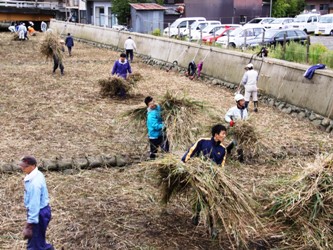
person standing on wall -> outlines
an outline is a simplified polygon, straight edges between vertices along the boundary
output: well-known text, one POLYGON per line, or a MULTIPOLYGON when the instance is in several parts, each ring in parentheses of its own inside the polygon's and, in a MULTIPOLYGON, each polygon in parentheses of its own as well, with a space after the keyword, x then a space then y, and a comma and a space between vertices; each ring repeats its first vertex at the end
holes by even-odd
POLYGON ((31 156, 24 156, 19 163, 20 168, 26 175, 24 179, 24 204, 27 210, 27 221, 22 233, 24 238, 28 240, 27 247, 28 250, 55 250, 51 244, 46 243, 46 231, 49 223, 51 219, 51 209, 49 205, 49 198, 48 191, 44 175, 38 170, 37 166, 37 162, 35 158, 31 156))
POLYGON ((133 60, 133 50, 137 51, 136 50, 136 45, 134 41, 134 40, 131 39, 131 37, 127 37, 129 38, 125 41, 124 46, 124 47, 126 51, 126 56, 127 60, 129 60, 132 64, 133 60))
POLYGON ((66 38, 65 41, 65 45, 67 46, 69 55, 70 56, 72 55, 71 50, 72 52, 72 47, 74 47, 74 41, 70 33, 68 33, 66 38))

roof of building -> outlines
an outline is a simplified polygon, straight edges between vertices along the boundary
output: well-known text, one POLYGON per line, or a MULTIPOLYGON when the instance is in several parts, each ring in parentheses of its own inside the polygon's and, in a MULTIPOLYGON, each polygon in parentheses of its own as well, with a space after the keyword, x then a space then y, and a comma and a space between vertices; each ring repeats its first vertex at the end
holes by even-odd
POLYGON ((140 3, 136 4, 130 4, 134 9, 139 10, 166 10, 166 8, 158 4, 154 3, 140 3))

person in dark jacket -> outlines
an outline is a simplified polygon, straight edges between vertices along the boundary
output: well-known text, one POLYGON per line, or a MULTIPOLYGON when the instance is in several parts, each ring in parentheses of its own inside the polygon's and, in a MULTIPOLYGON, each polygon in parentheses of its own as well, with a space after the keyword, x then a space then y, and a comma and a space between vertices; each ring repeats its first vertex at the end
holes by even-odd
MULTIPOLYGON (((193 157, 199 157, 201 156, 214 162, 218 165, 223 167, 226 159, 227 152, 229 152, 229 147, 232 143, 226 148, 223 144, 224 140, 227 134, 227 130, 225 126, 221 124, 216 124, 218 125, 213 126, 211 131, 212 137, 210 138, 204 138, 200 139, 190 147, 190 149, 186 152, 182 158, 182 161, 185 163, 189 161, 193 157)), ((201 206, 199 201, 196 208, 196 215, 192 219, 192 223, 195 225, 199 225, 201 206)), ((213 222, 212 215, 209 214, 210 230, 211 237, 214 238, 217 236, 217 232, 214 227, 213 222)))
POLYGON ((74 47, 74 41, 70 33, 68 33, 66 38, 65 40, 65 44, 68 49, 69 55, 70 57, 72 54, 72 47, 74 47))
POLYGON ((159 147, 165 152, 169 152, 169 143, 167 137, 165 133, 165 126, 162 119, 161 113, 161 109, 160 105, 156 104, 152 97, 151 96, 147 96, 144 101, 148 108, 147 109, 147 126, 148 134, 150 145, 150 159, 154 159, 156 158, 156 154, 159 147))
POLYGON ((218 125, 213 126, 211 132, 213 136, 210 138, 204 138, 200 139, 190 147, 188 151, 184 155, 181 160, 186 163, 190 158, 202 156, 206 158, 210 159, 218 165, 224 166, 225 161, 227 152, 227 147, 224 146, 223 143, 227 133, 226 127, 220 124, 216 124, 218 125))

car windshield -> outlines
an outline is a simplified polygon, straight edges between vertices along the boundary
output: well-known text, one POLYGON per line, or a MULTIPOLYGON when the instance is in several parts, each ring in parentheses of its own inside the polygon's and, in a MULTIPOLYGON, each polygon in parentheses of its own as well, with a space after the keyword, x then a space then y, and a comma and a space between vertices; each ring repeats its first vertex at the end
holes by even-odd
POLYGON ((218 36, 219 36, 224 32, 225 28, 224 26, 223 28, 221 28, 214 33, 218 36))
POLYGON ((252 20, 247 23, 249 24, 256 24, 261 22, 262 20, 263 19, 256 18, 254 19, 252 19, 252 20))
POLYGON ((277 19, 273 20, 270 24, 280 24, 285 20, 283 19, 277 19))
POLYGON ((322 16, 322 18, 321 16, 319 22, 322 23, 332 23, 333 21, 333 17, 331 16, 325 16, 327 17, 322 16))
POLYGON ((231 32, 230 32, 229 36, 233 37, 238 36, 242 31, 243 33, 243 29, 242 28, 238 28, 236 29, 231 32))
POLYGON ((195 22, 190 25, 191 30, 202 29, 206 27, 207 25, 207 23, 203 23, 195 22))
POLYGON ((266 32, 260 34, 255 37, 257 39, 262 39, 263 34, 264 34, 264 38, 269 38, 267 39, 272 38, 280 31, 272 30, 269 30, 265 31, 266 32))
POLYGON ((294 20, 294 22, 307 22, 308 17, 306 16, 297 16, 294 20))

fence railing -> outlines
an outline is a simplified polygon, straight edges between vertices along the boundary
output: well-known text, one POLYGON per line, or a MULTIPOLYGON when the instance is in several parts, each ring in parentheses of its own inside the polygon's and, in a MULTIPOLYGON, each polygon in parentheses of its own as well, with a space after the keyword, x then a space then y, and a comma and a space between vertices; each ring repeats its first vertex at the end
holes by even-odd
POLYGON ((65 7, 63 3, 60 3, 56 1, 52 2, 36 2, 24 1, 6 0, 0 0, 0 7, 6 7, 25 8, 35 8, 44 9, 57 10, 61 9, 65 7))

